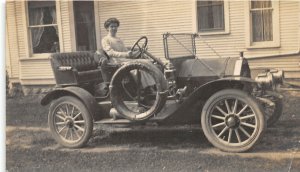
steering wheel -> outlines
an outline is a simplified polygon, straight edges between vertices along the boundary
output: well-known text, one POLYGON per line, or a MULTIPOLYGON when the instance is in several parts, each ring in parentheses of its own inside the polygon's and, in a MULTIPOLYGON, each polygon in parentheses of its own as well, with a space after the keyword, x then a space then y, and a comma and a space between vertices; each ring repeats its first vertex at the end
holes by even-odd
POLYGON ((132 47, 131 49, 132 53, 137 47, 139 52, 139 53, 134 59, 140 58, 142 54, 146 51, 148 40, 149 39, 145 36, 143 36, 139 38, 132 47), (142 43, 142 45, 139 44, 142 43))

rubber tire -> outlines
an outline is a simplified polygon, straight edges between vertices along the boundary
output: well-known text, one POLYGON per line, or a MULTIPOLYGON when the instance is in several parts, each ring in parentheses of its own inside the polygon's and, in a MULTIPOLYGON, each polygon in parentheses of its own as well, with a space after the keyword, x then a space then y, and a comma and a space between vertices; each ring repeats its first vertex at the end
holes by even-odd
POLYGON ((211 144, 223 151, 228 152, 233 152, 235 153, 248 151, 250 149, 260 140, 265 130, 266 124, 263 111, 261 105, 257 102, 255 98, 248 94, 240 90, 234 89, 226 89, 218 92, 211 96, 206 102, 203 108, 201 116, 201 123, 204 134, 211 144), (214 106, 213 105, 217 102, 227 97, 232 97, 237 98, 237 97, 245 102, 249 102, 246 104, 250 105, 255 112, 256 116, 258 120, 259 128, 257 132, 255 133, 256 135, 251 141, 251 142, 241 146, 232 146, 226 145, 221 142, 217 139, 209 128, 210 128, 209 123, 208 113, 206 112, 210 112, 214 106))
POLYGON ((91 115, 85 105, 78 99, 72 96, 64 96, 55 100, 51 103, 49 112, 48 117, 48 124, 52 135, 57 142, 61 145, 68 148, 79 148, 84 147, 89 140, 92 134, 93 130, 93 120, 91 115), (56 107, 57 107, 61 104, 66 102, 75 105, 82 113, 83 118, 85 118, 86 123, 85 128, 85 132, 82 138, 78 141, 74 143, 68 143, 61 139, 60 135, 56 132, 54 124, 54 114, 56 107))
POLYGON ((282 114, 283 108, 283 100, 281 99, 277 99, 275 102, 275 108, 273 114, 269 117, 271 118, 267 119, 267 127, 271 127, 275 125, 274 124, 278 121, 282 114))
POLYGON ((167 89, 167 82, 164 77, 164 76, 160 70, 153 64, 148 60, 142 59, 132 61, 128 62, 118 69, 115 73, 110 84, 110 91, 111 101, 113 106, 123 117, 132 121, 143 121, 148 119, 152 117, 156 114, 162 109, 166 102, 167 96, 167 94, 160 94, 156 100, 153 107, 151 107, 148 111, 139 114, 129 110, 124 104, 124 103, 121 97, 121 93, 118 91, 120 90, 118 81, 122 80, 122 75, 127 73, 125 72, 133 69, 137 69, 138 68, 143 69, 149 73, 153 78, 158 85, 158 92, 165 92, 167 89), (142 116, 142 117, 136 117, 138 116, 142 116), (143 114, 147 115, 143 116, 143 114))

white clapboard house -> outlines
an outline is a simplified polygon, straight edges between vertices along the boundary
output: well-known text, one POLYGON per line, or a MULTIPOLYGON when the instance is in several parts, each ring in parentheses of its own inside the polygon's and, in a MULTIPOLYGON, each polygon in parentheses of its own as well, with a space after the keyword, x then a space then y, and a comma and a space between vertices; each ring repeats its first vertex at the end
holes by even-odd
POLYGON ((116 0, 94 1, 72 1, 68 0, 46 1, 10 1, 6 1, 6 67, 11 83, 20 85, 24 88, 51 86, 55 83, 49 59, 50 54, 56 52, 93 51, 101 48, 101 38, 107 34, 103 25, 106 19, 113 17, 118 18, 121 23, 118 34, 129 48, 140 36, 145 35, 149 38, 149 51, 156 56, 164 58, 162 34, 166 32, 175 33, 199 33, 202 39, 196 39, 198 57, 234 57, 239 56, 239 52, 243 51, 245 56, 249 61, 252 70, 269 67, 283 69, 287 80, 296 80, 300 78, 300 0, 281 0, 253 1, 232 0, 205 1, 183 0, 142 0, 126 1, 116 0))

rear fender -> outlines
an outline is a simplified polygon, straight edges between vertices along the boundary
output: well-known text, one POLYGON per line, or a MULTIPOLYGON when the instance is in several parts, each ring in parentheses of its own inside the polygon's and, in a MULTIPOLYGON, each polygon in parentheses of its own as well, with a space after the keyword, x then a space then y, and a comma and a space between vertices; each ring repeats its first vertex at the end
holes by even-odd
POLYGON ((98 120, 99 117, 97 115, 100 111, 99 107, 94 97, 87 91, 79 87, 67 87, 63 88, 57 88, 44 96, 41 101, 41 105, 45 106, 45 105, 49 104, 52 101, 64 96, 73 96, 77 98, 84 103, 84 104, 87 108, 89 112, 92 116, 94 120, 98 120))
POLYGON ((192 93, 192 97, 190 98, 197 98, 198 100, 199 96, 201 99, 206 101, 211 95, 223 89, 233 88, 243 90, 250 93, 253 90, 251 89, 257 85, 255 81, 250 78, 242 77, 225 77, 227 78, 223 78, 209 82, 199 87, 192 93))

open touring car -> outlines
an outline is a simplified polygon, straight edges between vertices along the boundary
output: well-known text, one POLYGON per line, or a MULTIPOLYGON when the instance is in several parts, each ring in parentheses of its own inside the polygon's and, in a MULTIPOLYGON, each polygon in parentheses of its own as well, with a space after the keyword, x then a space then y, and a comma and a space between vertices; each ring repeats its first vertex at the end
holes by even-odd
POLYGON ((271 69, 258 75, 255 80, 251 79, 251 75, 248 63, 241 53, 239 58, 205 58, 196 56, 196 39, 200 38, 195 34, 175 34, 167 33, 163 35, 165 59, 154 57, 147 49, 148 37, 141 37, 131 49, 139 49, 139 59, 127 59, 114 64, 108 55, 103 50, 97 53, 85 52, 59 53, 51 55, 51 63, 56 81, 56 86, 52 91, 46 94, 41 101, 42 106, 51 103, 48 118, 49 126, 54 139, 63 146, 71 148, 76 148, 84 146, 92 135, 94 124, 104 125, 109 124, 146 125, 150 123, 155 123, 159 125, 197 124, 201 126, 206 137, 214 146, 224 151, 235 152, 241 152, 249 150, 261 137, 266 127, 274 124, 279 118, 282 112, 282 96, 276 92, 276 87, 283 82, 283 72, 275 69, 271 69), (154 84, 146 87, 142 83, 144 73, 152 78, 154 84))

